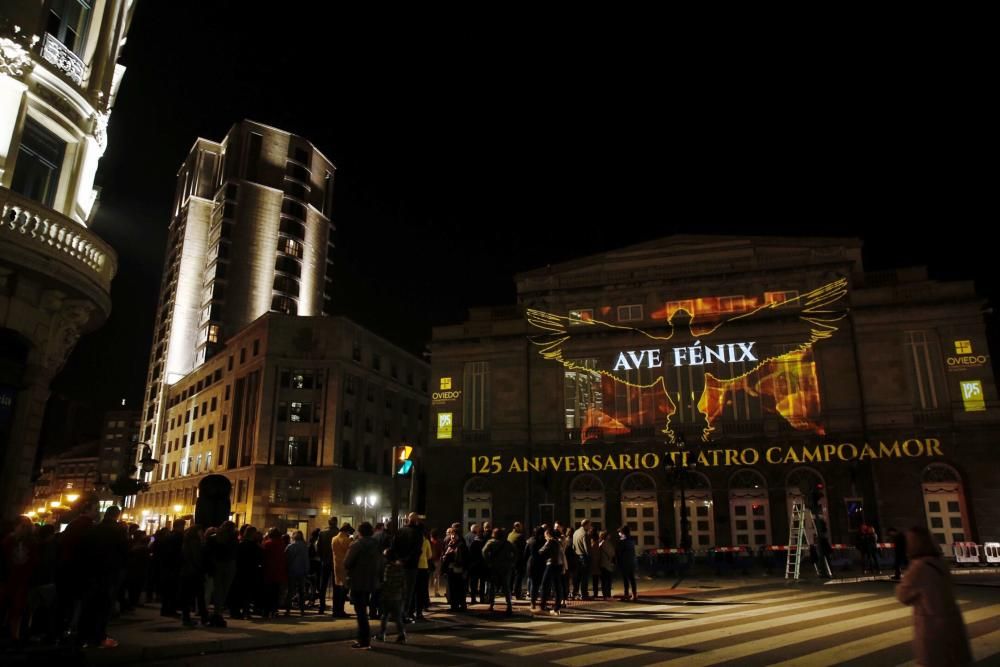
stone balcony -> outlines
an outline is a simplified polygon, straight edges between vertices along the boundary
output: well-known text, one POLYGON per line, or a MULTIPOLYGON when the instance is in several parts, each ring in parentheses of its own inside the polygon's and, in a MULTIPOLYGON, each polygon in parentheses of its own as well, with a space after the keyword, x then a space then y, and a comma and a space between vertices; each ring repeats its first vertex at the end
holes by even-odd
POLYGON ((77 222, 50 209, 40 203, 26 198, 5 188, 0 188, 0 243, 8 247, 2 252, 4 259, 22 265, 12 255, 20 255, 28 268, 36 268, 54 277, 57 272, 45 269, 55 263, 77 275, 80 279, 67 286, 90 296, 100 304, 110 308, 109 297, 111 282, 117 270, 117 258, 114 250, 92 231, 77 222))

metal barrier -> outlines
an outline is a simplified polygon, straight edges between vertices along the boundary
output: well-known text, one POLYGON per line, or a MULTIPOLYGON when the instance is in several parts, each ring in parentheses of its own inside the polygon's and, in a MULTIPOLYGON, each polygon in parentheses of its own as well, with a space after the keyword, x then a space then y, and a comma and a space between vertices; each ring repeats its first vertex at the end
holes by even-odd
POLYGON ((973 542, 954 542, 952 546, 955 564, 960 566, 967 564, 980 564, 979 549, 977 544, 973 542))
POLYGON ((828 558, 831 569, 845 571, 850 569, 854 565, 858 558, 857 551, 854 546, 841 543, 830 545, 831 551, 828 558))
MULTIPOLYGON (((760 547, 758 554, 761 564, 764 569, 766 574, 770 575, 775 573, 775 571, 783 573, 785 571, 787 562, 787 556, 789 549, 788 545, 768 545, 760 547)), ((794 550, 798 547, 794 546, 790 548, 794 550)))
POLYGON ((753 562, 753 555, 747 546, 724 546, 709 549, 710 561, 715 570, 717 577, 735 570, 739 570, 744 575, 748 575, 753 562))
POLYGON ((662 576, 666 574, 685 575, 690 567, 694 554, 682 548, 654 548, 645 550, 640 559, 640 568, 644 569, 650 576, 662 576))
POLYGON ((895 544, 891 542, 876 543, 877 551, 877 561, 880 568, 884 568, 893 569, 895 565, 895 544))
POLYGON ((988 542, 983 544, 983 551, 985 558, 987 564, 1000 564, 1000 542, 988 542))

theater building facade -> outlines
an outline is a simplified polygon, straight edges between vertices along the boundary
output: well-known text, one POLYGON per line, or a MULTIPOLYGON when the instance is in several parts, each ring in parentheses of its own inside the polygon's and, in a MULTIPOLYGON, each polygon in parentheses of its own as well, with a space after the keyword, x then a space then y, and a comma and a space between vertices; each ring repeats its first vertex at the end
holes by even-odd
POLYGON ((862 522, 873 523, 882 535, 891 526, 927 525, 942 544, 1000 539, 1000 472, 996 451, 1000 414, 983 316, 986 305, 972 283, 929 280, 925 267, 865 273, 858 239, 674 236, 517 275, 517 305, 471 310, 468 322, 434 328, 432 340, 430 439, 422 457, 429 524, 488 520, 505 527, 516 521, 573 524, 585 519, 610 530, 627 524, 643 549, 683 543, 681 512, 687 512, 693 549, 740 545, 752 548, 787 543, 791 506, 822 484, 822 509, 833 543, 852 543, 862 522))

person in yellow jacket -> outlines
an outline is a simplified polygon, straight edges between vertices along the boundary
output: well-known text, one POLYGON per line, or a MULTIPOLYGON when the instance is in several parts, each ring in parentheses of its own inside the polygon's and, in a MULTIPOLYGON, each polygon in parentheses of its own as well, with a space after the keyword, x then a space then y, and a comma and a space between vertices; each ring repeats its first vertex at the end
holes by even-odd
POLYGON ((423 611, 428 609, 430 605, 429 588, 432 551, 432 544, 428 537, 426 529, 424 529, 423 542, 417 564, 416 581, 414 590, 413 609, 417 620, 424 620, 423 611))
POLYGON ((345 524, 340 527, 337 535, 331 541, 334 565, 334 574, 333 617, 338 618, 347 618, 348 615, 345 610, 345 606, 347 594, 346 582, 347 578, 346 558, 348 550, 351 544, 351 536, 354 532, 350 524, 345 524))

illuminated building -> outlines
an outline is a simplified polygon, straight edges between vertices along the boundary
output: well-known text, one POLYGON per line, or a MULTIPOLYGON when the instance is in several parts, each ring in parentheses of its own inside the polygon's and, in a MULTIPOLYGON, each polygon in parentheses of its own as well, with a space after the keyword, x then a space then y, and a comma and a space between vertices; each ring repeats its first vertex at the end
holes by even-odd
POLYGON ((78 0, 55 0, 43 3, 13 0, 0 5, 0 323, 0 476, 0 505, 6 513, 19 511, 31 495, 31 477, 50 380, 65 363, 79 336, 102 325, 111 310, 110 286, 118 260, 113 250, 88 228, 96 207, 95 173, 106 147, 108 120, 125 68, 118 63, 135 4, 129 0, 106 0, 97 4, 78 0))
POLYGON ((135 513, 146 511, 147 520, 157 528, 177 516, 192 515, 199 482, 210 473, 225 475, 232 484, 231 506, 234 521, 264 529, 271 527, 307 529, 326 526, 330 515, 357 524, 362 517, 379 519, 390 514, 391 447, 405 441, 421 446, 427 432, 429 365, 343 317, 297 317, 269 312, 235 334, 205 363, 164 389, 163 443, 149 491, 138 494, 135 513), (358 496, 376 501, 360 508, 354 501, 358 496))
POLYGON ((98 453, 98 443, 92 441, 73 447, 66 451, 42 460, 38 479, 34 482, 33 498, 22 511, 46 507, 50 508, 53 500, 61 505, 68 504, 66 496, 71 494, 75 498, 88 491, 92 492, 98 475, 99 458, 98 453))
POLYGON ((334 165, 305 139, 258 123, 243 121, 234 125, 221 143, 198 138, 178 172, 176 193, 169 228, 165 261, 143 408, 142 440, 151 444, 155 456, 161 453, 164 402, 169 387, 214 357, 226 340, 269 311, 309 317, 325 313, 334 165))
POLYGON ((865 273, 857 239, 675 236, 517 275, 517 307, 473 309, 468 322, 433 329, 430 436, 426 450, 427 510, 435 525, 489 519, 496 524, 590 521, 612 529, 628 524, 644 549, 681 543, 681 478, 694 549, 735 545, 751 547, 787 543, 790 506, 822 483, 831 541, 851 544, 862 519, 882 528, 926 524, 942 543, 993 538, 1000 529, 1000 467, 994 464, 1000 414, 983 319, 984 302, 971 283, 930 281, 924 268, 865 273))

